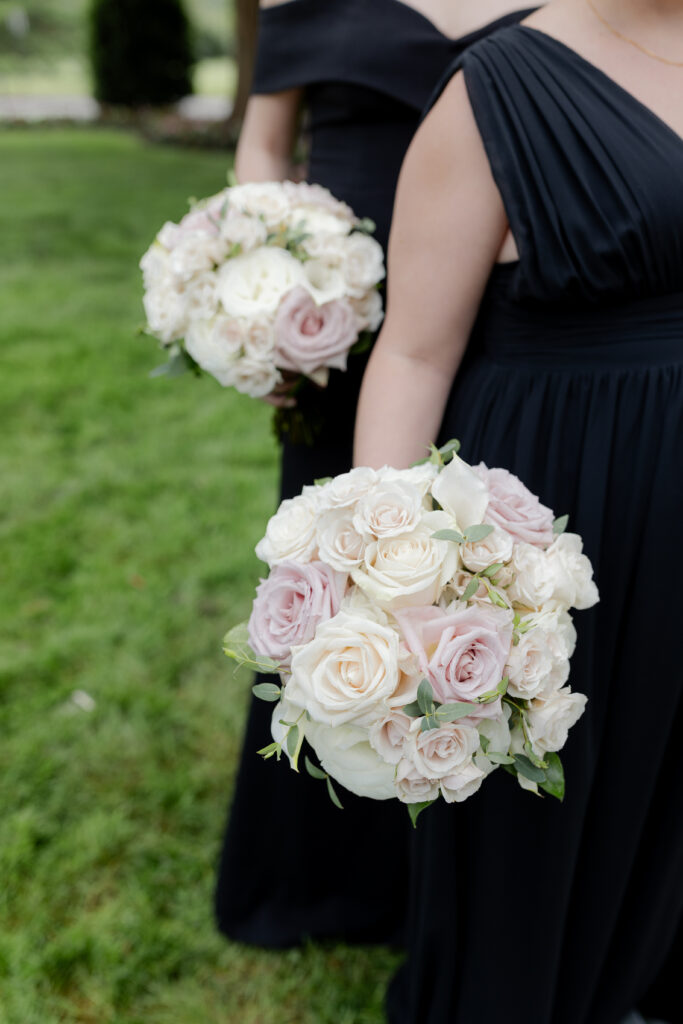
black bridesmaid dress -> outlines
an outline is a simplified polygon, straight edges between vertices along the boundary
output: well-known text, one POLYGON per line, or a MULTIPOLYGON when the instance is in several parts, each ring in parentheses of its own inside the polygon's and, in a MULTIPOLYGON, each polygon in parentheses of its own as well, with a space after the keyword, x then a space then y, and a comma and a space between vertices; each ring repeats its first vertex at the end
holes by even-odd
POLYGON ((622 87, 567 46, 530 26, 512 26, 468 51, 460 63, 477 122, 519 251, 519 261, 495 269, 442 425, 443 438, 460 437, 464 458, 510 469, 583 536, 601 593, 601 604, 576 616, 579 637, 570 683, 590 697, 587 710, 562 753, 568 781, 565 803, 532 797, 499 771, 476 797, 457 807, 439 803, 423 813, 415 839, 407 963, 392 984, 388 1000, 390 1024, 616 1024, 638 1005, 676 1024, 681 1023, 681 963, 666 965, 683 909, 683 800, 679 774, 683 715, 677 548, 683 517, 683 138, 622 87))
MULTIPOLYGON (((267 947, 287 947, 308 938, 369 942, 400 942, 405 913, 409 828, 407 810, 397 804, 366 801, 343 792, 343 812, 332 805, 322 784, 281 764, 263 761, 255 752, 269 741, 272 705, 252 700, 234 798, 220 862, 214 908, 220 930, 229 938, 267 947)), ((397 179, 404 156, 429 96, 451 60, 490 31, 523 18, 530 8, 457 40, 447 38, 422 13, 398 0, 291 0, 263 11, 253 92, 270 93, 304 86, 312 142, 308 180, 324 185, 377 225, 376 238, 386 247, 397 179)), ((308 412, 324 425, 314 445, 283 445, 281 498, 292 497, 317 478, 346 472, 351 467, 355 409, 366 359, 354 357, 346 374, 333 371, 326 391, 309 393, 308 412)))

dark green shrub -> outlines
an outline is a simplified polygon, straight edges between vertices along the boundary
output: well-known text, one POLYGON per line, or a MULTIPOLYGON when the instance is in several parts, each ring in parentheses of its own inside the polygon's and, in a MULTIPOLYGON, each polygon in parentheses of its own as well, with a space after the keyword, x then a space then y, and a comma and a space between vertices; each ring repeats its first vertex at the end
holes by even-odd
POLYGON ((104 103, 133 107, 171 103, 192 92, 190 72, 193 63, 190 27, 181 0, 93 0, 91 10, 91 54, 96 98, 104 103))

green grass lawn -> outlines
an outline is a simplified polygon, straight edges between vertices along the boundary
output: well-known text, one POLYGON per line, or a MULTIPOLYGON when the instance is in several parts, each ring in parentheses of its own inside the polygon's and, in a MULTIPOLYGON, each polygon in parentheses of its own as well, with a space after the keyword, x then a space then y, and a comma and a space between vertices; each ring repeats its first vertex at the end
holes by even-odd
POLYGON ((160 360, 152 342, 134 334, 141 317, 138 260, 162 221, 182 214, 188 194, 205 195, 224 184, 227 159, 220 154, 151 147, 122 133, 57 131, 0 132, 0 306, 2 446, 0 450, 1 616, 4 636, 0 659, 0 1024, 218 1024, 371 1024, 382 1020, 382 994, 396 958, 388 952, 314 947, 277 955, 227 944, 214 933, 211 913, 213 873, 239 747, 250 679, 233 673, 220 651, 226 627, 245 616, 259 567, 252 548, 276 499, 277 455, 266 407, 221 389, 210 379, 149 380, 146 373, 160 360), (84 711, 73 700, 74 691, 86 691, 95 707, 84 711))

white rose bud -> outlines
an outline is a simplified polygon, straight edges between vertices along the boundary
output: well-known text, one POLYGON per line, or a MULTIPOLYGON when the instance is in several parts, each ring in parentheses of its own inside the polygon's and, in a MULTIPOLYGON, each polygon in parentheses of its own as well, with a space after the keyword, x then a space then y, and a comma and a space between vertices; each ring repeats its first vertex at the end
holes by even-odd
POLYGON ((494 528, 490 534, 480 541, 463 544, 461 548, 461 557, 464 565, 472 572, 480 572, 497 563, 506 563, 511 559, 513 551, 513 541, 510 535, 500 528, 494 528))
POLYGON ((455 773, 467 763, 471 761, 473 755, 480 746, 479 732, 471 726, 455 723, 442 725, 439 729, 417 733, 410 746, 409 756, 419 773, 427 779, 442 779, 455 773))
POLYGON ((416 768, 411 759, 403 758, 399 763, 396 769, 395 784, 395 794, 401 802, 408 804, 413 803, 420 803, 435 800, 439 794, 439 781, 425 778, 416 768))
POLYGON ((320 559, 340 572, 350 572, 359 565, 362 559, 365 544, 363 539, 356 531, 353 522, 353 514, 351 509, 329 509, 319 517, 317 523, 317 536, 320 559))
POLYGON ((539 609, 552 598, 555 586, 555 573, 547 553, 534 545, 519 543, 514 546, 511 567, 514 572, 514 579, 507 592, 509 597, 514 603, 530 609, 539 609))
POLYGON ((598 591, 593 579, 593 570, 590 560, 582 554, 583 546, 581 538, 575 534, 564 533, 557 538, 548 550, 547 554, 554 573, 555 584, 552 596, 553 602, 564 608, 574 607, 578 609, 588 609, 599 601, 598 591))
POLYGON ((387 481, 379 484, 359 501, 352 521, 356 532, 367 540, 396 536, 410 532, 420 524, 423 512, 423 496, 419 490, 408 483, 399 481, 387 481))
POLYGON ((459 803, 467 799, 478 791, 485 777, 485 772, 471 761, 464 765, 455 772, 441 780, 441 794, 447 803, 459 803))

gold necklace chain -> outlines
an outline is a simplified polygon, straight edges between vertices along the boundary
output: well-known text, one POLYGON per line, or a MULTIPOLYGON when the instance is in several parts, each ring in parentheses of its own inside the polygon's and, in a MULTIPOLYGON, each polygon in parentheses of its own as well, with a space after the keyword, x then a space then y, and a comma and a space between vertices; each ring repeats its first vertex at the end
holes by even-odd
POLYGON ((627 43, 637 49, 648 57, 670 66, 679 67, 683 67, 683 61, 675 61, 657 54, 638 42, 623 34, 611 25, 602 15, 598 10, 592 0, 586 0, 589 7, 595 16, 601 23, 605 27, 616 37, 622 41, 627 43))

